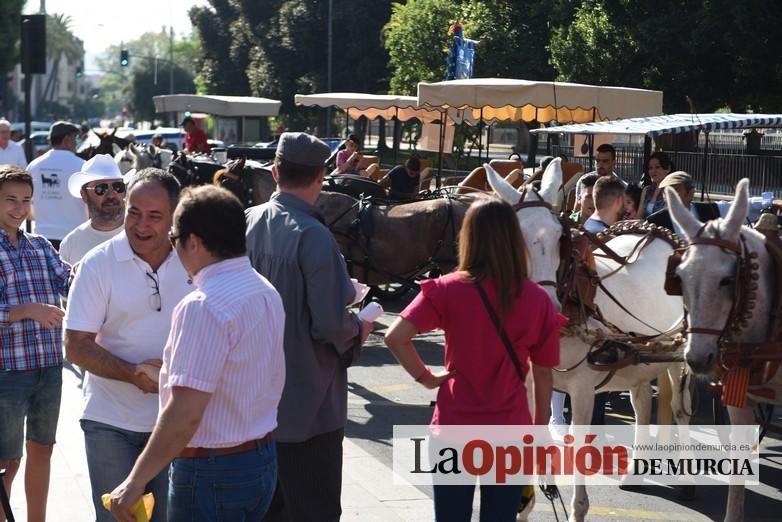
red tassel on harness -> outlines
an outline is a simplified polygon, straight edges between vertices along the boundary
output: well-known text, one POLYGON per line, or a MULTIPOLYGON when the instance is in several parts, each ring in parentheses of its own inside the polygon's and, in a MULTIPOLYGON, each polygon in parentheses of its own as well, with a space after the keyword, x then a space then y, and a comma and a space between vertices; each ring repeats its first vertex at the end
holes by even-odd
POLYGON ((722 391, 722 401, 723 405, 743 408, 746 403, 746 396, 748 389, 750 377, 750 368, 735 366, 728 371, 723 380, 722 391))

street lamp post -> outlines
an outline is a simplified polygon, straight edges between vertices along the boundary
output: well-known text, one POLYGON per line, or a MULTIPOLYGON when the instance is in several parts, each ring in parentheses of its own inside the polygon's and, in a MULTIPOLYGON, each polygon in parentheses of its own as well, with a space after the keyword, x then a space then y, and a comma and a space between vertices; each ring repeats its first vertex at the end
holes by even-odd
MULTIPOLYGON (((332 92, 332 28, 333 6, 333 0, 329 0, 328 5, 328 15, 327 56, 327 91, 332 92)), ((326 133, 325 137, 331 137, 331 105, 327 109, 326 133)))
MULTIPOLYGON (((173 26, 169 26, 169 60, 170 64, 169 73, 169 93, 174 95, 174 67, 173 48, 174 34, 173 30, 173 26)), ((177 127, 176 112, 171 112, 171 127, 177 127)))

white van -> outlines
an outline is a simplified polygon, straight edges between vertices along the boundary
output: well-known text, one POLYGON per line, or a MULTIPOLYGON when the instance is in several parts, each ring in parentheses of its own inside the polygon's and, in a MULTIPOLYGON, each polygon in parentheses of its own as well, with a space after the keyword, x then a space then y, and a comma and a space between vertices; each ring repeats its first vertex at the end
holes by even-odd
POLYGON ((162 135, 166 144, 175 152, 181 150, 184 146, 185 134, 184 130, 177 128, 170 128, 160 127, 154 130, 133 130, 132 133, 134 135, 136 143, 145 144, 151 143, 152 137, 156 134, 162 135))

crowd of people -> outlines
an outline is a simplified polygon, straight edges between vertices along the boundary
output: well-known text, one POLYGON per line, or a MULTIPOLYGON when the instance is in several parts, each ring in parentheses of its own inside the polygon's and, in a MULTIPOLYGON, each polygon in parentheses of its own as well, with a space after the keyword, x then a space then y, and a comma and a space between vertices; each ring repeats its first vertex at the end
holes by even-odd
MULTIPOLYGON (((0 469, 5 469, 4 486, 9 493, 24 451, 28 521, 45 521, 51 457, 58 422, 64 362, 76 365, 84 373, 84 398, 80 418, 96 520, 131 521, 140 496, 151 492, 156 500, 152 520, 334 521, 341 517, 342 449, 347 417, 347 369, 358 361, 373 326, 350 309, 357 293, 335 239, 323 223, 315 204, 321 191, 330 150, 325 143, 306 133, 284 132, 280 137, 272 170, 278 189, 269 202, 245 210, 234 194, 213 186, 182 189, 173 174, 151 167, 123 178, 111 156, 98 155, 85 163, 74 154, 78 126, 58 121, 50 129, 51 150, 28 165, 10 164, 15 152, 3 143, 4 122, 0 121, 0 152, 8 163, 0 166, 0 469), (33 220, 33 233, 22 230, 25 220, 33 220)), ((514 209, 497 198, 486 198, 469 207, 459 237, 459 265, 454 273, 422 283, 419 293, 387 331, 385 343, 414 381, 438 392, 431 424, 564 424, 564 394, 553 393, 552 368, 559 363, 559 331, 563 321, 544 291, 529 280, 528 256, 514 209), (412 342, 416 335, 438 329, 445 331, 444 370, 434 373, 423 363, 412 342), (533 410, 529 408, 524 378, 532 373, 533 410)), ((574 219, 595 234, 623 219, 643 219, 672 228, 662 189, 671 186, 688 206, 695 192, 690 175, 675 169, 664 153, 649 158, 650 185, 625 184, 615 173, 616 151, 605 145, 598 149, 597 169, 578 180, 574 219)), ((481 520, 512 521, 524 499, 522 486, 481 486, 481 520)), ((436 520, 470 520, 475 486, 434 486, 436 520)), ((388 173, 392 190, 414 191, 422 166, 414 157, 388 173)), ((359 149, 349 146, 336 163, 343 173, 360 165, 359 149)), ((592 423, 603 424, 601 396, 592 423)))

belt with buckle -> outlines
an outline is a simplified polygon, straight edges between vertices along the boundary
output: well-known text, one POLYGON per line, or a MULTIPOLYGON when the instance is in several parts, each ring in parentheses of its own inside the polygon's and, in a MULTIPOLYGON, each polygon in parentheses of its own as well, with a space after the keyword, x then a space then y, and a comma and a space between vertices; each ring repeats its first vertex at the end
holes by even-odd
POLYGON ((252 449, 265 447, 272 439, 271 432, 261 438, 245 442, 236 446, 219 448, 189 447, 184 449, 178 454, 177 458, 195 458, 215 456, 223 456, 252 450, 252 449))

